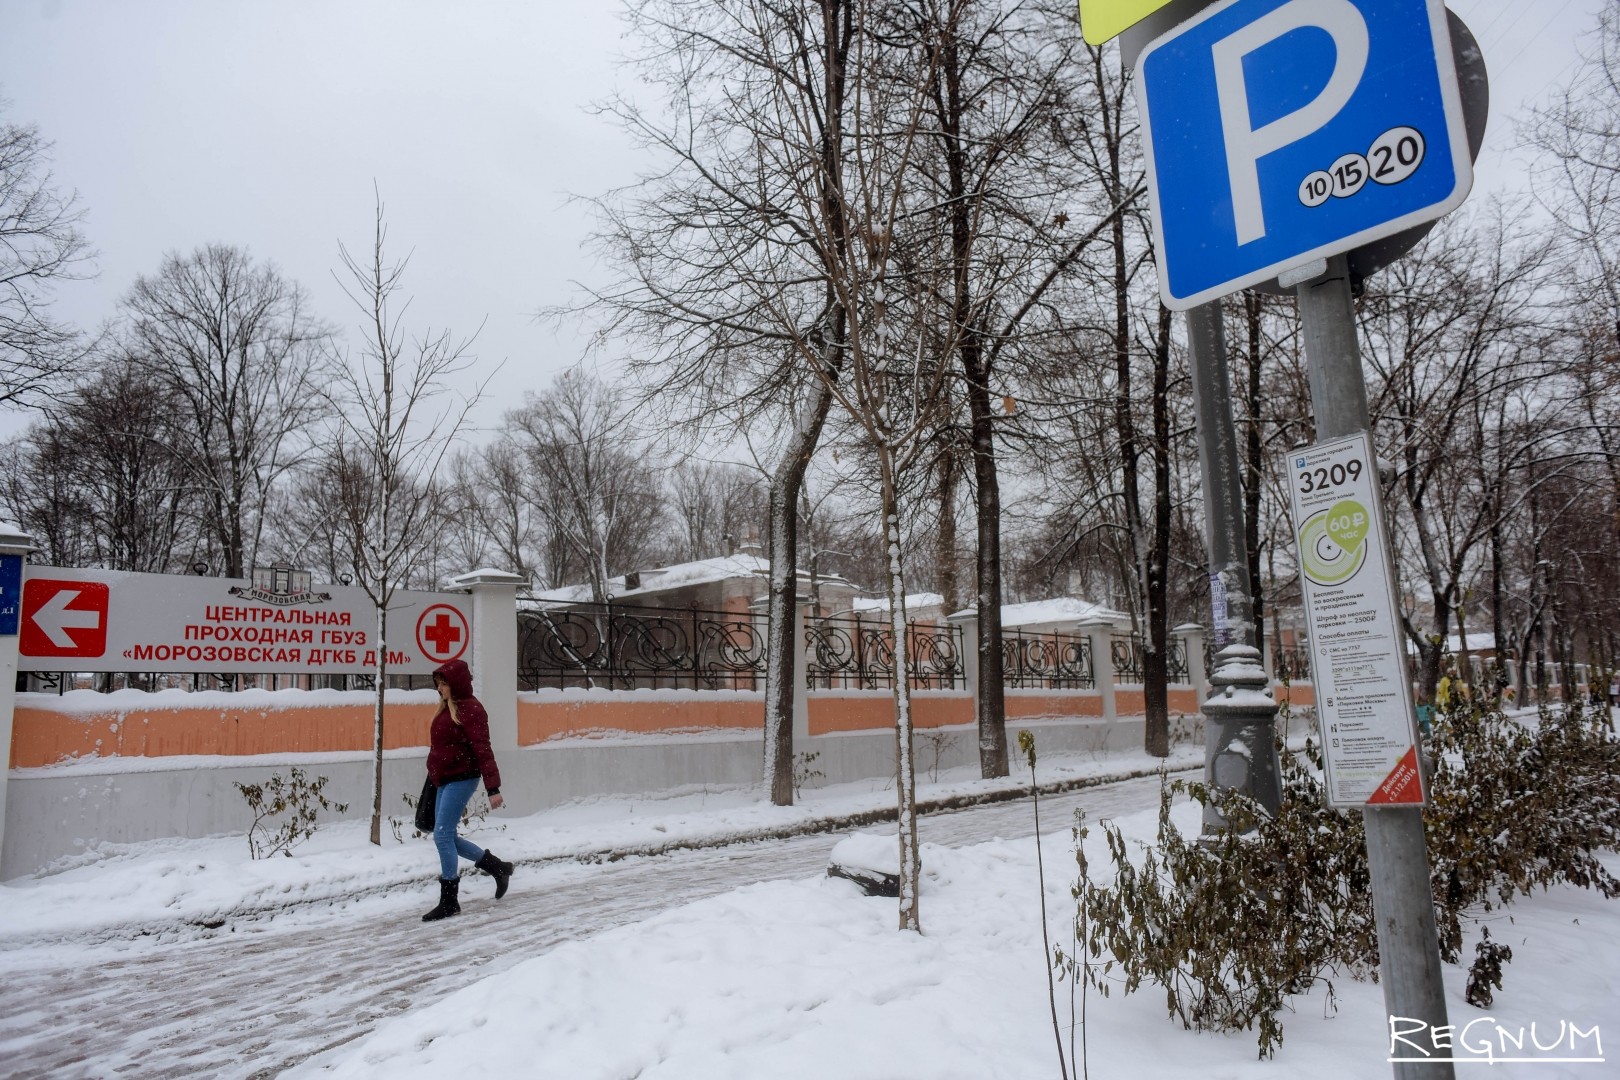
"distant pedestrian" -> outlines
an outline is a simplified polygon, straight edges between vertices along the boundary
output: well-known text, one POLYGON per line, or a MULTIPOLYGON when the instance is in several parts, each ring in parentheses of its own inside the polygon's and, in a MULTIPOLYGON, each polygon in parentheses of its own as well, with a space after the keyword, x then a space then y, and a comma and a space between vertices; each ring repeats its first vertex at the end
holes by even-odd
POLYGON ((456 834, 461 815, 482 777, 492 809, 503 806, 498 768, 490 744, 488 720, 485 709, 473 694, 472 675, 464 661, 454 660, 439 667, 432 676, 442 704, 431 724, 427 773, 437 787, 433 835, 440 861, 440 899, 438 905, 423 916, 423 921, 433 921, 459 914, 459 854, 495 879, 497 900, 505 895, 514 866, 456 834))

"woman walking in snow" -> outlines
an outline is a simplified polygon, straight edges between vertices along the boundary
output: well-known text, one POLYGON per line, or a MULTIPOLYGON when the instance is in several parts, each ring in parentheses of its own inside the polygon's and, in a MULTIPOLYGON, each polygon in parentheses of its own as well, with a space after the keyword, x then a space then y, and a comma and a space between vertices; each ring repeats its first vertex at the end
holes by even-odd
POLYGON ((460 914, 458 855, 471 861, 495 879, 497 900, 505 895, 514 866, 456 834, 461 815, 482 777, 492 809, 503 806, 498 768, 490 745, 488 721, 485 709, 473 694, 472 675, 466 663, 455 659, 439 667, 432 676, 442 704, 431 724, 427 771, 436 788, 433 837, 440 859, 440 899, 438 905, 423 916, 423 921, 433 921, 460 914))

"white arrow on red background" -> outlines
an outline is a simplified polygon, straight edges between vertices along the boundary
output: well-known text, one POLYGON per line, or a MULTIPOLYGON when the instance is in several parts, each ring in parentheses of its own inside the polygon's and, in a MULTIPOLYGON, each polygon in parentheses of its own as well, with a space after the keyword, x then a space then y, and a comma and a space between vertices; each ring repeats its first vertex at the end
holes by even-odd
POLYGON ((68 604, 82 593, 64 589, 53 594, 33 613, 32 620, 50 640, 55 648, 70 649, 77 646, 77 642, 67 631, 71 629, 95 629, 100 626, 101 612, 93 610, 78 610, 67 608, 68 604))

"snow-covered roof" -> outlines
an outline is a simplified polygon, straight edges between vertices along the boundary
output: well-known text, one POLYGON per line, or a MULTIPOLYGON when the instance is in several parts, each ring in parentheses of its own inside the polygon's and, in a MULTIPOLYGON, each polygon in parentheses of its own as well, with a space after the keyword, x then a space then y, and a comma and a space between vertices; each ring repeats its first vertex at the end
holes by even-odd
MULTIPOLYGON (((1497 645, 1494 632, 1486 631, 1467 634, 1467 651, 1472 652, 1494 651, 1497 645)), ((1458 655, 1464 650, 1461 636, 1452 635, 1447 639, 1444 652, 1458 655)), ((1417 655, 1417 646, 1408 641, 1408 651, 1410 655, 1417 655)))
MULTIPOLYGON (((1129 623, 1129 615, 1077 597, 1063 596, 1036 601, 1006 605, 1002 609, 1002 623, 1005 628, 1070 627, 1083 622, 1101 619, 1118 624, 1129 623)), ((957 614, 965 616, 974 615, 972 608, 957 614)))
MULTIPOLYGON (((907 612, 913 612, 931 607, 939 608, 943 606, 944 598, 942 594, 929 592, 907 594, 904 602, 907 612)), ((889 601, 887 595, 876 597, 857 597, 852 600, 852 609, 857 612, 864 612, 868 611, 885 612, 889 610, 889 601)))
MULTIPOLYGON (((626 587, 626 574, 610 578, 607 583, 607 592, 615 600, 737 579, 768 579, 771 564, 768 559, 748 553, 739 553, 733 555, 682 563, 639 572, 639 581, 634 588, 626 587)), ((588 603, 592 600, 591 587, 586 583, 536 593, 533 599, 544 604, 573 604, 588 603)), ((849 585, 841 576, 823 574, 818 577, 823 585, 849 585)), ((800 567, 799 578, 805 580, 808 573, 800 567)))
MULTIPOLYGON (((688 562, 639 572, 639 582, 635 588, 626 587, 626 574, 610 578, 607 583, 607 590, 615 599, 665 591, 676 588, 713 583, 738 578, 763 577, 769 574, 769 561, 753 554, 735 554, 730 556, 688 562)), ((589 582, 536 593, 534 598, 540 602, 566 604, 591 602, 592 596, 589 582)))

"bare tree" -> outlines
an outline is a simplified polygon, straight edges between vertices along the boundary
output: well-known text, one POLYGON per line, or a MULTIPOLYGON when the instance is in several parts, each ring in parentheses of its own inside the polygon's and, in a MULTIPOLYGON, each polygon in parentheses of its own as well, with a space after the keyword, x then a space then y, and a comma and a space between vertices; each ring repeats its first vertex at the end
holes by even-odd
POLYGON ((748 541, 757 543, 767 516, 764 480, 758 472, 736 464, 690 459, 679 463, 672 469, 668 484, 672 512, 681 534, 673 554, 680 561, 698 560, 728 554, 748 541))
POLYGON ((439 491, 436 478, 448 453, 467 426, 469 413, 482 394, 482 383, 463 394, 450 389, 470 370, 472 338, 458 340, 447 330, 425 330, 419 335, 408 335, 400 323, 409 301, 400 298, 408 260, 390 261, 385 251, 387 235, 383 204, 378 200, 371 248, 358 257, 340 243, 340 256, 347 278, 338 280, 363 317, 360 353, 340 365, 329 396, 339 415, 328 446, 324 472, 335 487, 335 502, 342 527, 340 544, 376 613, 374 738, 371 843, 381 844, 384 707, 389 659, 388 610, 395 594, 434 542, 439 491))
POLYGON ((591 586, 593 599, 599 603, 608 601, 608 580, 619 571, 631 569, 646 553, 662 512, 663 494, 656 470, 642 460, 630 414, 618 392, 577 368, 559 375, 547 392, 529 395, 522 407, 507 414, 506 426, 529 474, 528 497, 562 544, 549 568, 554 584, 564 584, 559 575, 577 569, 591 586))
POLYGON ((501 566, 519 574, 533 584, 546 573, 539 538, 542 534, 541 510, 530 497, 533 484, 521 450, 508 434, 475 449, 459 451, 451 461, 452 487, 447 527, 463 566, 501 566))
POLYGON ((75 193, 59 191, 49 168, 51 144, 43 139, 35 125, 0 123, 0 404, 38 407, 70 376, 86 353, 76 332, 50 317, 53 284, 85 275, 91 254, 79 227, 84 215, 75 193))
POLYGON ((270 264, 256 264, 244 249, 214 243, 184 256, 168 254, 155 275, 140 277, 122 303, 128 319, 118 338, 129 363, 163 383, 186 422, 177 426, 175 449, 204 505, 204 519, 228 577, 243 577, 254 563, 266 525, 265 511, 276 484, 310 452, 309 430, 326 414, 329 330, 309 312, 305 292, 270 264))
POLYGON ((1397 464, 1395 519, 1410 547, 1401 565, 1420 574, 1421 587, 1406 592, 1425 601, 1421 612, 1409 603, 1406 633, 1419 654, 1418 693, 1428 701, 1439 680, 1445 642, 1471 564, 1497 516, 1514 510, 1493 496, 1487 462, 1495 460, 1511 469, 1526 447, 1497 446, 1487 425, 1492 405, 1548 374, 1532 338, 1543 334, 1538 289, 1547 246, 1514 234, 1502 218, 1494 220, 1451 219, 1429 234, 1416 251, 1370 282, 1359 311, 1366 358, 1374 373, 1369 404, 1388 458, 1397 464))
POLYGON ((207 537, 199 534, 198 501, 183 468, 171 448, 176 439, 174 401, 164 386, 113 357, 104 369, 72 391, 59 393, 58 404, 13 444, 13 465, 0 485, 0 498, 10 515, 40 540, 47 559, 54 565, 99 567, 140 572, 185 572, 199 556, 206 558, 207 537))
POLYGON ((824 383, 804 369, 799 343, 812 343, 826 372, 838 371, 846 349, 847 319, 842 300, 812 257, 782 260, 782 252, 815 245, 820 228, 805 212, 814 203, 817 219, 832 222, 834 246, 850 243, 836 190, 828 184, 847 155, 849 75, 856 24, 854 0, 811 0, 782 6, 758 0, 722 7, 693 0, 639 0, 630 6, 631 30, 644 44, 637 72, 665 98, 661 112, 618 99, 605 109, 668 164, 636 187, 600 202, 605 226, 600 239, 621 269, 621 280, 595 294, 595 304, 610 315, 606 332, 634 335, 638 344, 632 366, 647 394, 676 423, 729 435, 768 427, 781 447, 770 469, 767 540, 771 563, 763 773, 772 802, 792 802, 792 683, 798 668, 791 631, 797 588, 797 508, 802 483, 834 402, 824 383))

